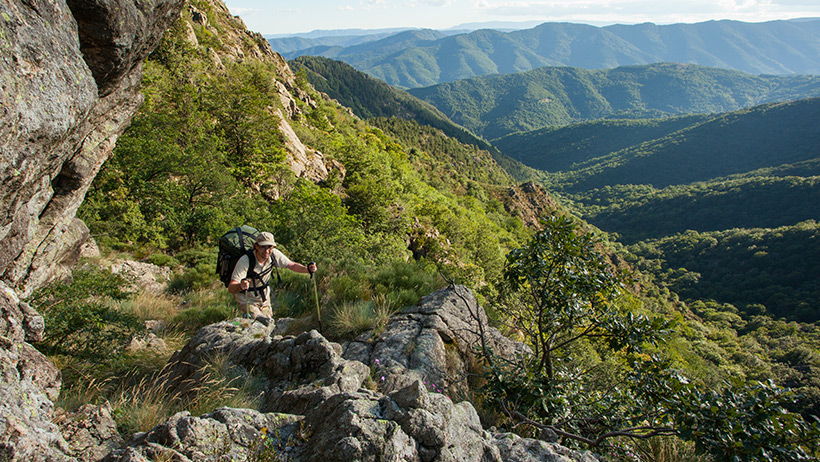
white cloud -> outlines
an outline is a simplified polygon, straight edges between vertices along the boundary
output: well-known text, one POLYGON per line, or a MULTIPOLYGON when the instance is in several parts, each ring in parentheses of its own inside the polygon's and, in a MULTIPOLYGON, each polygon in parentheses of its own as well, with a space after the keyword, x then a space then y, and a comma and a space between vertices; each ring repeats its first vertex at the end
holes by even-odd
POLYGON ((795 17, 795 15, 812 16, 820 16, 820 7, 815 0, 689 0, 667 1, 645 0, 493 0, 473 0, 474 8, 489 16, 498 16, 534 19, 559 20, 583 19, 589 22, 638 22, 649 21, 661 23, 678 22, 693 22, 711 19, 733 19, 754 21, 781 18, 795 17))

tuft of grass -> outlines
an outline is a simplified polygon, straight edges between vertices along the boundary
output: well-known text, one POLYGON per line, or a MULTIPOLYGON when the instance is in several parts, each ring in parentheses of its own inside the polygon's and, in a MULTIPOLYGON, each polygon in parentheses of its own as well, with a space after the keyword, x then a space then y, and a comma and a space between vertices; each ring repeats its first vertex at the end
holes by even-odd
POLYGON ((643 440, 616 440, 611 448, 611 460, 619 462, 632 462, 636 460, 659 462, 716 462, 711 455, 696 452, 695 443, 672 436, 657 436, 643 440))
POLYGON ((352 338, 363 332, 371 329, 376 330, 383 329, 390 317, 395 311, 386 297, 377 295, 373 300, 349 302, 343 303, 337 306, 331 311, 328 323, 330 334, 342 338, 352 338))
POLYGON ((172 319, 178 314, 180 301, 176 298, 161 294, 156 294, 148 292, 139 292, 127 300, 120 302, 118 309, 122 311, 129 312, 142 321, 149 320, 160 320, 167 321, 172 319))
POLYGON ((166 382, 167 369, 143 378, 132 384, 126 383, 115 392, 110 400, 112 405, 120 433, 126 437, 138 432, 148 431, 178 412, 187 411, 194 415, 201 415, 222 406, 254 409, 259 407, 260 385, 256 378, 231 365, 226 355, 213 355, 195 374, 195 379, 173 390, 168 389, 166 382))

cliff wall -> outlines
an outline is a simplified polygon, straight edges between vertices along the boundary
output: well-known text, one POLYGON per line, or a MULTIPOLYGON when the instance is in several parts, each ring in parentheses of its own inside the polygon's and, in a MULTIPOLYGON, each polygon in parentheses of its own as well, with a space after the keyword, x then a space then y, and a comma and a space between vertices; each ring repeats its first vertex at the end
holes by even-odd
POLYGON ((99 168, 108 159, 117 140, 143 101, 139 91, 143 62, 181 10, 184 0, 56 0, 0 0, 0 185, 0 357, 0 460, 70 460, 66 455, 67 444, 51 422, 52 402, 60 388, 60 373, 55 366, 26 342, 40 339, 44 328, 42 318, 21 300, 42 285, 65 274, 78 259, 78 250, 88 237, 88 229, 74 216, 99 168))

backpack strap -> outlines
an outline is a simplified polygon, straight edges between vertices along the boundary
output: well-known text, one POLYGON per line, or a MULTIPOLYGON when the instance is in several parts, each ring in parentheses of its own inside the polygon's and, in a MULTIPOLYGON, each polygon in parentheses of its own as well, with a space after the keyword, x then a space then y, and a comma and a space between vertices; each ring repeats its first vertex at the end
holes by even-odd
MULTIPOLYGON (((278 270, 278 265, 275 258, 271 258, 272 263, 268 268, 264 268, 260 273, 255 272, 255 268, 257 261, 252 248, 246 252, 249 262, 249 266, 246 278, 257 281, 261 284, 250 288, 242 292, 250 291, 256 293, 258 297, 260 294, 264 302, 265 298, 265 290, 269 285, 269 278, 267 283, 264 281, 264 277, 270 274, 274 269, 276 272, 278 283, 278 287, 281 288, 283 284, 280 274, 278 270)), ((274 296, 274 301, 278 303, 274 296)))

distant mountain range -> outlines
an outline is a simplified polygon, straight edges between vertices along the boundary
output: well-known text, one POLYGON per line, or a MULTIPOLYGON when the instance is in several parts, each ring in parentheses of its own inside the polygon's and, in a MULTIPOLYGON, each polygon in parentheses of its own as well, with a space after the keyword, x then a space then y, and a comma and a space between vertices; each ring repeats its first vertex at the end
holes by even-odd
POLYGON ((820 96, 820 76, 793 75, 789 76, 757 76, 737 71, 693 65, 667 64, 629 66, 606 70, 590 70, 562 67, 545 67, 521 73, 474 78, 425 88, 411 89, 409 93, 433 105, 452 120, 484 138, 491 140, 517 132, 606 118, 636 119, 665 117, 692 114, 727 112, 769 102, 787 101, 820 96))
MULTIPOLYGON (((411 95, 431 91, 472 117, 461 118, 486 135, 494 130, 508 135, 493 139, 488 151, 513 177, 543 184, 584 220, 613 235, 635 255, 631 262, 686 298, 730 303, 738 309, 813 322, 820 318, 816 304, 820 271, 814 262, 820 257, 820 147, 820 98, 800 99, 817 91, 819 76, 754 76, 740 72, 690 65, 659 64, 598 71, 569 68, 545 68, 515 75, 487 77, 406 92, 371 77, 342 62, 316 57, 302 57, 290 63, 314 85, 387 133, 409 140, 440 143, 439 132, 485 148, 489 144, 448 119, 447 115, 411 95), (512 129, 551 120, 555 126, 511 134, 512 129), (650 116, 654 114, 664 118, 602 119, 564 125, 585 118, 650 116), (792 101, 745 107, 767 98, 792 101), (400 119, 436 126, 434 131, 400 119), (737 106, 743 108, 726 112, 719 109, 737 106)), ((470 169, 469 158, 484 151, 461 151, 457 169, 470 169)), ((473 181, 486 181, 474 168, 473 181)))
POLYGON ((465 33, 428 30, 410 30, 382 35, 325 37, 312 39, 270 39, 271 46, 289 59, 305 55, 323 56, 343 61, 364 72, 390 84, 404 88, 417 88, 484 75, 515 73, 546 66, 568 66, 586 69, 603 69, 660 62, 677 62, 732 69, 754 74, 820 74, 820 19, 807 19, 749 23, 734 21, 714 21, 692 24, 657 25, 652 24, 597 26, 566 23, 545 23, 533 28, 508 32, 486 29, 465 33))

